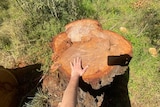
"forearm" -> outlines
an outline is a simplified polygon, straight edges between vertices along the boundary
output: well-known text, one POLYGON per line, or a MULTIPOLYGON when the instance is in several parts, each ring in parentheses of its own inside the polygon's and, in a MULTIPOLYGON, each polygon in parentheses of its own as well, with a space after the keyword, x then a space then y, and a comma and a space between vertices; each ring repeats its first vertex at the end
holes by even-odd
POLYGON ((64 93, 61 105, 61 107, 75 107, 77 102, 77 91, 79 79, 79 77, 74 76, 76 77, 71 77, 71 78, 67 87, 64 93))
POLYGON ((82 65, 81 58, 78 57, 74 59, 73 63, 71 62, 70 61, 71 69, 72 72, 71 73, 71 78, 67 87, 65 91, 62 99, 62 103, 61 103, 60 107, 76 107, 77 101, 77 91, 79 80, 79 79, 84 73, 88 67, 89 66, 87 66, 83 68, 82 69, 82 65))

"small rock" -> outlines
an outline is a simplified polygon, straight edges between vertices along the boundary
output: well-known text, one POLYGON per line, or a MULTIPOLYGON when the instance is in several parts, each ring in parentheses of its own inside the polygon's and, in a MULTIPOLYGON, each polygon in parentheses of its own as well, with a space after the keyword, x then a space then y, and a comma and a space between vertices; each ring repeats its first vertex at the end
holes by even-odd
POLYGON ((149 48, 149 53, 154 57, 156 57, 158 54, 156 48, 149 48))
POLYGON ((121 27, 119 28, 122 33, 128 33, 128 32, 127 28, 123 27, 121 27))

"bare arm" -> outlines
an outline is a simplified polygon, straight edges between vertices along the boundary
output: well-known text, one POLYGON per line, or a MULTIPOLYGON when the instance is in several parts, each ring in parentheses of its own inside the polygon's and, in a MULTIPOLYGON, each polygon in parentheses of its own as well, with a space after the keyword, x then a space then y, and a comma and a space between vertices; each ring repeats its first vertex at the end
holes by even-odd
POLYGON ((80 76, 82 76, 84 72, 85 72, 88 67, 87 65, 84 69, 82 69, 81 64, 81 59, 77 57, 78 58, 74 59, 73 63, 70 63, 72 72, 71 73, 71 77, 68 85, 65 91, 63 96, 61 106, 59 107, 76 107, 77 99, 77 90, 80 76))

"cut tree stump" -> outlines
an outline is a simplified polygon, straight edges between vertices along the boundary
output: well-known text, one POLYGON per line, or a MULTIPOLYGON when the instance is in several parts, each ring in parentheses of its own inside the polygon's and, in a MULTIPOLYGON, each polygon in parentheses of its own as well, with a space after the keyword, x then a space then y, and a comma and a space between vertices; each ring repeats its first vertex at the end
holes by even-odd
MULTIPOLYGON (((88 83, 91 84, 92 88, 97 89, 101 87, 111 83, 113 79, 111 78, 117 75, 123 74, 126 69, 126 66, 118 66, 120 65, 112 66, 108 65, 108 57, 115 56, 129 55, 131 58, 132 54, 132 48, 130 43, 123 37, 118 34, 115 33, 107 30, 103 30, 98 22, 94 20, 85 19, 83 20, 79 20, 66 25, 66 31, 58 35, 53 38, 52 47, 53 51, 54 51, 52 59, 54 61, 54 65, 51 67, 55 68, 55 65, 57 66, 57 64, 60 65, 58 69, 68 77, 70 77, 71 72, 71 68, 70 67, 69 62, 73 61, 73 59, 77 57, 81 57, 82 58, 83 66, 89 65, 89 67, 86 72, 83 76, 83 80, 88 83)), ((52 70, 53 73, 55 69, 52 70)))
MULTIPOLYGON (((68 83, 71 73, 70 62, 74 60, 73 59, 77 57, 81 57, 82 59, 82 65, 83 67, 87 65, 89 65, 89 67, 82 77, 82 79, 86 84, 90 85, 92 89, 97 90, 105 86, 110 84, 115 76, 118 75, 124 74, 132 57, 132 47, 129 41, 128 42, 125 38, 118 34, 108 30, 103 30, 101 26, 98 21, 94 20, 86 19, 82 19, 84 20, 78 20, 68 24, 65 27, 65 32, 63 32, 53 37, 53 39, 51 45, 53 52, 52 59, 54 63, 51 68, 50 73, 50 75, 44 79, 43 85, 43 89, 46 90, 52 90, 52 94, 58 90, 58 88, 54 91, 54 87, 59 86, 59 91, 60 89, 62 93, 63 92, 68 83), (51 81, 57 85, 55 86, 50 86, 51 81), (55 79, 55 76, 57 78, 59 79, 55 79), (54 79, 51 80, 51 78, 54 78, 54 79), (58 74, 57 72, 56 70, 58 70, 58 74)), ((89 97, 89 95, 90 94, 80 89, 81 98, 85 92, 86 97, 89 98, 91 102, 95 100, 94 98, 89 97)), ((95 103, 98 104, 99 102, 95 103)))

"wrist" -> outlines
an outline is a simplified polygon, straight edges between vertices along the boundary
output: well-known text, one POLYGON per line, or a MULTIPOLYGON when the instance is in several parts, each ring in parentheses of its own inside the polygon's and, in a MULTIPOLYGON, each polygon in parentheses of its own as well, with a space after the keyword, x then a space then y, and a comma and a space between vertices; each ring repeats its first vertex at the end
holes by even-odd
POLYGON ((72 71, 71 76, 71 77, 76 78, 80 78, 80 74, 76 72, 72 71))
POLYGON ((74 80, 79 80, 80 76, 78 75, 71 75, 71 79, 74 80))

